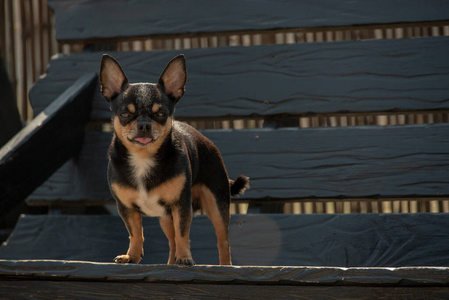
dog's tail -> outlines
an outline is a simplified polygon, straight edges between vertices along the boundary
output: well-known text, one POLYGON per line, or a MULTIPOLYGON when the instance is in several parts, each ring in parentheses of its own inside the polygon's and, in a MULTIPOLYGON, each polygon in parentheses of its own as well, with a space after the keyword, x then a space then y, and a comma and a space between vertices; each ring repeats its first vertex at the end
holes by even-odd
POLYGON ((229 180, 231 193, 232 196, 241 195, 248 189, 250 188, 249 184, 250 178, 243 175, 239 175, 235 180, 229 180))

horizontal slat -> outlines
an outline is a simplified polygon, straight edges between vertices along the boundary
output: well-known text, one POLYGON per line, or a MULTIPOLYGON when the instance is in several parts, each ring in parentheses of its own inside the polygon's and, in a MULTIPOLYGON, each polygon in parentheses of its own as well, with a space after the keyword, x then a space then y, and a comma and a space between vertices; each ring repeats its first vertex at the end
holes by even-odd
POLYGON ((238 0, 215 2, 203 0, 195 3, 163 0, 153 1, 138 0, 128 1, 101 1, 49 0, 49 4, 56 16, 56 36, 58 40, 91 39, 172 34, 258 30, 301 27, 344 26, 362 24, 373 24, 449 20, 449 2, 438 0, 431 0, 425 1, 419 0, 381 1, 371 2, 360 0, 353 1, 325 0, 318 2, 312 0, 302 1, 289 0, 285 1, 266 0, 262 1, 238 0))
MULTIPOLYGON (((177 118, 240 116, 307 113, 360 112, 370 112, 400 110, 420 110, 449 109, 449 103, 449 37, 439 37, 404 40, 384 40, 286 45, 271 45, 246 48, 242 47, 185 50, 188 73, 187 92, 176 109, 177 118)), ((52 61, 45 78, 39 81, 31 91, 31 101, 35 112, 39 112, 72 83, 84 73, 98 70, 102 53, 85 53, 59 57, 52 61)), ((150 52, 113 53, 123 67, 131 82, 156 82, 165 64, 180 51, 154 51, 150 52)), ((94 101, 92 119, 110 119, 110 113, 107 103, 98 93, 94 101)))
POLYGON ((329 128, 303 129, 226 131, 228 132, 209 131, 205 134, 219 147, 231 177, 243 173, 250 177, 252 189, 243 197, 252 199, 261 198, 288 198, 369 197, 440 196, 449 195, 449 167, 449 125, 430 125, 424 126, 374 127, 329 128))
MULTIPOLYGON (((449 266, 449 214, 369 214, 327 215, 323 214, 307 215, 232 215, 229 234, 233 264, 237 266, 318 266, 341 267, 374 267, 449 266)), ((43 215, 22 217, 6 245, 0 248, 0 258, 5 259, 50 259, 101 262, 111 262, 115 256, 126 251, 128 244, 128 234, 119 216, 56 216, 43 215)), ((88 266, 72 269, 65 268, 60 270, 59 276, 84 276, 93 279, 112 278, 124 280, 148 280, 183 281, 201 280, 206 273, 188 269, 180 273, 176 268, 156 267, 161 273, 143 275, 148 267, 122 269, 110 265, 101 270, 88 266)), ((310 283, 314 281, 331 284, 337 284, 340 271, 330 269, 321 273, 310 270, 303 273, 290 273, 261 272, 257 279, 252 276, 244 277, 242 273, 212 268, 208 280, 223 283, 234 279, 234 274, 249 283, 253 280, 267 284, 300 284, 303 280, 310 283)), ((193 219, 190 236, 193 257, 197 264, 218 264, 218 254, 213 226, 206 216, 197 216, 193 219)), ((158 218, 143 218, 145 240, 143 264, 165 264, 168 257, 168 242, 159 225, 158 218)), ((374 270, 350 279, 339 279, 343 282, 373 284, 378 278, 374 270)), ((418 274, 409 274, 411 282, 425 283, 426 277, 418 274)), ((391 281, 383 283, 398 284, 397 278, 382 278, 391 281)), ((35 275, 47 273, 46 269, 34 270, 35 275)), ((33 273, 32 269, 19 269, 22 274, 33 273)), ((0 264, 0 276, 9 270, 0 264)), ((447 284, 448 277, 439 278, 447 284)))
MULTIPOLYGON (((337 300, 351 298, 360 300, 383 299, 412 299, 423 295, 428 299, 438 299, 445 300, 449 292, 449 287, 428 285, 421 287, 379 287, 375 285, 369 286, 330 286, 312 284, 299 286, 278 285, 242 284, 211 284, 200 282, 176 284, 171 283, 121 282, 98 282, 78 280, 57 281, 56 279, 48 278, 41 280, 29 280, 0 281, 0 288, 5 299, 14 299, 19 295, 24 298, 51 299, 58 298, 76 298, 82 295, 86 298, 93 298, 106 297, 110 299, 119 299, 128 298, 135 299, 152 297, 156 298, 187 299, 251 299, 255 300, 262 299, 333 299, 337 300)), ((64 266, 73 267, 72 263, 59 263, 64 266)), ((447 270, 436 270, 441 274, 447 275, 447 270)), ((195 269, 208 270, 208 266, 200 268, 196 267, 195 269)), ((302 272, 301 268, 295 271, 302 272)), ((411 274, 415 269, 410 269, 411 274)), ((180 273, 186 270, 180 269, 180 273)), ((385 270, 386 274, 391 271, 385 270)))
MULTIPOLYGON (((231 178, 243 174, 251 177, 251 189, 241 198, 254 200, 270 198, 281 199, 352 197, 408 197, 449 196, 449 124, 442 125, 381 127, 313 128, 309 129, 215 130, 202 132, 217 145, 221 152, 231 178)), ((29 197, 29 203, 41 204, 49 201, 54 203, 59 201, 75 203, 81 201, 100 204, 112 200, 106 184, 106 155, 111 133, 89 133, 86 137, 84 147, 79 158, 63 167, 29 197)))
POLYGON ((91 106, 90 99, 94 91, 95 83, 98 79, 97 75, 91 73, 85 75, 65 91, 48 107, 0 149, 0 216, 7 214, 10 210, 24 201, 29 194, 46 180, 55 171, 73 156, 79 153, 83 142, 84 128, 88 120, 91 106))

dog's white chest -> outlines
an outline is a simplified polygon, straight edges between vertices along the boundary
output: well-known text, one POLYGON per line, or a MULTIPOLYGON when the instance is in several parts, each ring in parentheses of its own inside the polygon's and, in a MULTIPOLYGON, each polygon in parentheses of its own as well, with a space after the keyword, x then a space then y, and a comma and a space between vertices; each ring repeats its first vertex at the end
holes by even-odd
POLYGON ((145 215, 150 216, 161 216, 165 215, 165 208, 159 203, 160 197, 161 196, 153 192, 147 192, 145 189, 141 188, 143 189, 139 189, 139 198, 137 199, 136 204, 145 215))
POLYGON ((159 202, 161 195, 156 191, 151 190, 149 191, 146 189, 145 184, 147 178, 151 173, 156 163, 153 158, 143 158, 135 154, 131 154, 129 158, 131 167, 133 168, 133 176, 134 181, 137 186, 138 192, 137 199, 134 199, 133 203, 139 207, 142 212, 146 215, 151 216, 163 216, 165 213, 165 209, 159 202))
POLYGON ((133 177, 135 183, 138 184, 143 182, 152 172, 152 170, 156 164, 155 160, 153 158, 149 157, 142 157, 136 154, 130 154, 129 157, 129 163, 132 169, 133 177))

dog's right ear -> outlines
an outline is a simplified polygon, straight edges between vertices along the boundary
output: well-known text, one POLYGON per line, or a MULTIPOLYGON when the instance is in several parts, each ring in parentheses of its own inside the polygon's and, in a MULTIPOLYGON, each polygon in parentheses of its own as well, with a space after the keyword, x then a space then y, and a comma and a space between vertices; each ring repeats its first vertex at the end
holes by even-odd
POLYGON ((117 61, 111 56, 105 53, 102 57, 100 69, 100 74, 101 92, 105 99, 109 102, 122 92, 128 85, 128 80, 122 69, 117 61))

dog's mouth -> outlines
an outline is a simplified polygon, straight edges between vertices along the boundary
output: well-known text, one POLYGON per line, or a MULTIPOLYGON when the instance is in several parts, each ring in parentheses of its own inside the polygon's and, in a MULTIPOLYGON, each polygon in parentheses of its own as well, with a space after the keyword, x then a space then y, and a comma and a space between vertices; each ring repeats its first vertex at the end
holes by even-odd
POLYGON ((132 141, 138 144, 143 145, 147 145, 151 143, 151 142, 155 140, 154 139, 150 137, 137 137, 132 140, 132 141))

